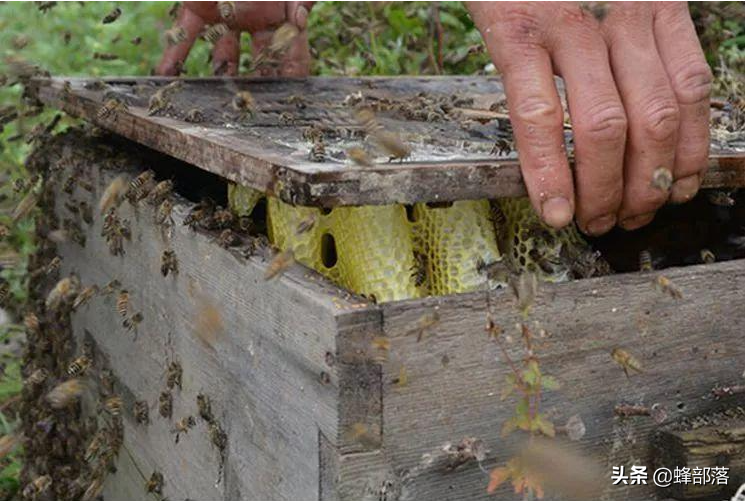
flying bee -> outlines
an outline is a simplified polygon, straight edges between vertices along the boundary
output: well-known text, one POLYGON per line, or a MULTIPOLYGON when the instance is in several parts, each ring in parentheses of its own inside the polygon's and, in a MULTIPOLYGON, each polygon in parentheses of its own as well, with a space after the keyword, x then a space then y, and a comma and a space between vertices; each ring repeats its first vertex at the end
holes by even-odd
POLYGON ((376 424, 369 425, 359 422, 358 422, 351 425, 349 429, 344 434, 346 439, 351 442, 355 442, 360 444, 367 448, 377 448, 381 446, 380 426, 376 424))
POLYGON ((98 498, 102 491, 104 486, 103 479, 102 477, 95 477, 91 482, 81 498, 81 501, 92 501, 98 498))
POLYGON ((423 338, 426 331, 439 324, 440 320, 439 310, 436 306, 433 311, 422 316, 417 320, 407 334, 412 333, 410 334, 416 333, 417 338, 417 342, 420 342, 423 338))
POLYGON ((58 271, 61 265, 61 259, 59 256, 55 256, 43 269, 44 270, 44 274, 49 275, 54 273, 58 271))
POLYGON ((130 40, 130 42, 131 44, 137 46, 142 42, 142 37, 138 36, 135 37, 130 40))
POLYGON ((668 169, 663 167, 659 167, 654 171, 652 176, 651 187, 655 188, 666 193, 670 191, 673 181, 673 176, 672 171, 668 169))
POLYGON ((235 2, 229 1, 219 1, 217 4, 219 14, 222 19, 227 20, 232 19, 235 15, 235 2))
POLYGON ((91 364, 90 358, 84 355, 82 355, 71 362, 67 369, 68 374, 73 377, 79 377, 84 375, 87 371, 91 364))
MULTIPOLYGON (((28 312, 24 317, 23 323, 28 332, 33 333, 38 333, 40 330, 40 324, 38 316, 33 312, 28 312)), ((2 302, 0 300, 0 305, 2 302)))
POLYGON ((368 108, 364 108, 356 111, 356 118, 367 134, 375 140, 379 147, 383 150, 393 159, 402 159, 408 157, 411 153, 411 149, 395 135, 390 132, 384 130, 377 120, 373 111, 368 108))
POLYGON ((411 276, 413 280, 416 287, 421 287, 426 283, 427 279, 427 266, 428 262, 427 257, 425 254, 418 252, 414 252, 414 263, 411 268, 411 276))
POLYGON ((208 422, 212 422, 214 418, 212 414, 211 406, 211 402, 208 396, 201 393, 197 395, 196 399, 199 416, 203 419, 208 422))
POLYGON ((675 286, 671 280, 663 275, 659 275, 654 282, 655 287, 659 289, 661 292, 666 293, 675 299, 682 299, 682 292, 675 286))
POLYGON ((633 370, 639 373, 644 372, 640 362, 626 350, 619 348, 615 348, 611 353, 612 359, 623 368, 625 374, 629 379, 629 371, 633 370))
POLYGON ((232 109, 239 113, 242 120, 243 119, 254 117, 256 111, 255 106, 255 101, 252 95, 249 91, 239 91, 234 96, 231 102, 232 109))
POLYGON ((40 368, 31 373, 26 380, 26 384, 33 386, 39 386, 47 380, 49 376, 49 372, 44 368, 40 368))
POLYGON ((364 149, 359 147, 352 147, 346 150, 347 157, 353 161, 356 164, 361 166, 370 167, 374 164, 372 159, 364 149))
POLYGON ((639 267, 640 271, 649 271, 653 270, 652 258, 651 254, 649 250, 642 250, 639 254, 639 267))
POLYGON ((21 438, 18 434, 7 434, 0 437, 0 459, 5 458, 9 453, 13 451, 20 442, 21 438))
POLYGON ((0 306, 5 305, 10 293, 10 285, 8 281, 3 278, 0 278, 0 306))
POLYGON ((101 292, 103 296, 107 296, 111 294, 117 290, 121 285, 121 284, 118 280, 114 279, 105 285, 101 292))
POLYGON ((167 110, 171 107, 170 97, 165 91, 164 93, 164 89, 160 89, 151 95, 148 102, 148 115, 154 115, 163 112, 167 110))
POLYGON ((176 275, 178 272, 178 261, 175 253, 172 249, 168 249, 163 251, 161 258, 161 272, 164 277, 168 277, 169 271, 176 275))
POLYGON ((197 108, 191 108, 186 114, 184 118, 185 121, 191 123, 200 123, 205 121, 205 116, 201 109, 197 108))
POLYGON ((714 254, 711 250, 707 249, 702 249, 700 252, 701 261, 707 264, 711 264, 715 262, 716 258, 714 254))
POLYGON ((303 220, 299 222, 294 233, 299 236, 311 230, 314 226, 316 222, 317 218, 316 214, 312 212, 312 214, 303 220))
POLYGON ((177 386, 181 389, 181 383, 183 371, 182 367, 179 363, 174 361, 169 364, 166 375, 166 387, 170 390, 177 386))
POLYGON ((66 407, 77 401, 83 391, 84 387, 83 383, 78 379, 70 379, 59 384, 47 394, 45 398, 52 408, 57 409, 61 409, 66 407))
POLYGON ((103 120, 111 117, 116 118, 117 113, 128 111, 128 106, 124 100, 118 97, 112 97, 105 100, 103 104, 99 109, 95 117, 99 120, 103 120))
POLYGON ((44 475, 36 478, 26 486, 23 490, 23 498, 28 499, 39 499, 42 494, 52 485, 53 481, 51 475, 44 475))
POLYGON ((14 209, 12 214, 11 219, 14 224, 27 217, 32 210, 36 207, 39 198, 37 193, 33 190, 27 193, 14 209))
POLYGON ((100 52, 94 52, 93 54, 93 58, 96 59, 104 61, 111 61, 116 60, 120 57, 117 55, 112 53, 100 52))
POLYGON ((149 407, 147 401, 143 400, 139 400, 134 402, 133 409, 133 414, 137 423, 145 425, 149 423, 149 407))
POLYGON ((732 197, 733 191, 715 190, 708 190, 707 193, 707 197, 710 203, 714 205, 726 207, 734 206, 736 202, 734 198, 732 197))
POLYGON ((165 180, 156 184, 154 188, 150 192, 147 197, 147 201, 152 205, 156 205, 160 204, 163 200, 171 194, 173 190, 174 184, 172 180, 165 180))
POLYGON ((78 294, 80 286, 80 282, 77 276, 73 275, 59 280, 53 289, 49 293, 46 299, 45 303, 47 310, 57 310, 62 304, 66 303, 69 299, 74 298, 78 294))
POLYGON ((181 419, 177 421, 174 428, 172 432, 176 434, 175 442, 178 443, 181 434, 188 433, 189 429, 193 428, 196 424, 196 420, 193 416, 189 416, 181 419))
POLYGON ((172 412, 172 394, 168 391, 162 391, 159 397, 159 413, 163 418, 170 419, 172 412))
POLYGON ((121 397, 117 395, 115 395, 108 398, 104 401, 103 407, 106 412, 113 416, 120 416, 122 411, 123 401, 121 397))
POLYGON ((286 22, 275 30, 268 46, 269 53, 275 57, 284 53, 289 47, 292 42, 299 33, 299 29, 294 24, 286 22))
POLYGON ((166 42, 169 47, 172 46, 177 45, 183 42, 187 39, 187 32, 182 26, 176 26, 170 29, 169 29, 164 32, 164 37, 166 42))
POLYGON ((159 206, 155 214, 155 223, 158 225, 169 225, 173 224, 172 215, 173 204, 170 199, 165 199, 159 206))
POLYGON ((109 24, 115 22, 120 16, 122 12, 120 8, 116 7, 103 18, 102 23, 103 24, 109 24))
POLYGON ((130 298, 128 290, 121 290, 117 298, 116 307, 117 313, 122 317, 127 317, 128 313, 129 303, 130 298))
POLYGON ((123 321, 123 325, 129 332, 137 330, 138 325, 142 322, 144 318, 142 312, 138 312, 127 318, 123 321))
POLYGON ((127 190, 128 184, 125 176, 122 175, 114 179, 106 188, 99 202, 99 210, 102 215, 112 208, 118 207, 127 190))
POLYGON ((264 278, 266 280, 270 280, 283 274, 294 262, 294 253, 292 249, 288 249, 281 252, 276 255, 269 264, 265 273, 264 278))
POLYGON ((153 188, 155 181, 155 173, 151 170, 146 170, 130 181, 125 197, 134 205, 141 200, 146 197, 153 188))
POLYGON ((207 28, 204 32, 202 36, 204 40, 210 43, 214 44, 221 38, 229 32, 230 30, 227 25, 222 23, 218 23, 211 26, 207 28))
POLYGON ((309 157, 311 161, 318 162, 324 162, 326 157, 326 151, 325 144, 322 138, 317 138, 313 143, 309 153, 309 157))
POLYGON ((224 229, 217 239, 217 243, 222 247, 226 249, 237 244, 240 240, 233 230, 229 229, 224 229))
POLYGON ((162 473, 154 471, 145 486, 146 492, 151 493, 162 494, 162 490, 164 482, 164 478, 162 473))

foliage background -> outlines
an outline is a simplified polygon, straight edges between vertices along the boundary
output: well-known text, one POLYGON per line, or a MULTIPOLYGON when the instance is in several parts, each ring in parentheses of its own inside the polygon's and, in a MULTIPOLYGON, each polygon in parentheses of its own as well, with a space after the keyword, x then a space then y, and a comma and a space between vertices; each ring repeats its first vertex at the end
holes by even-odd
MULTIPOLYGON (((478 33, 461 2, 418 3, 414 2, 325 2, 316 4, 309 19, 314 75, 481 74, 494 72, 478 33)), ((18 57, 37 63, 55 75, 90 75, 95 76, 148 75, 159 59, 164 44, 162 32, 171 26, 169 12, 173 4, 162 2, 61 2, 47 13, 40 12, 37 2, 0 3, 0 74, 8 57, 18 57), (103 25, 101 19, 117 5, 122 9, 122 15, 115 23, 103 25), (111 61, 93 59, 93 52, 117 54, 118 59, 111 61), (139 46, 131 43, 134 37, 142 37, 139 46)), ((708 60, 714 68, 725 66, 739 72, 745 71, 745 7, 742 2, 691 3, 691 10, 708 60)), ((0 131, 0 223, 9 224, 8 215, 18 198, 11 188, 13 180, 24 177, 23 160, 29 150, 24 140, 12 139, 27 132, 40 120, 48 120, 51 114, 46 112, 38 117, 13 122, 0 131)), ((9 280, 12 287, 11 311, 18 310, 25 297, 24 287, 26 258, 33 249, 31 220, 27 220, 12 228, 11 234, 0 242, 0 275, 9 280)), ((0 349, 0 434, 12 433, 16 419, 13 402, 21 387, 17 348, 0 349)), ((15 455, 0 459, 0 499, 10 499, 18 489, 17 474, 19 466, 15 455)), ((209 46, 204 42, 198 42, 185 65, 186 75, 207 75, 209 46)), ((0 345, 15 347, 19 331, 11 322, 0 326, 0 345)), ((19 104, 20 86, 0 87, 0 107, 19 104)), ((249 60, 250 37, 244 34, 242 63, 249 60)))

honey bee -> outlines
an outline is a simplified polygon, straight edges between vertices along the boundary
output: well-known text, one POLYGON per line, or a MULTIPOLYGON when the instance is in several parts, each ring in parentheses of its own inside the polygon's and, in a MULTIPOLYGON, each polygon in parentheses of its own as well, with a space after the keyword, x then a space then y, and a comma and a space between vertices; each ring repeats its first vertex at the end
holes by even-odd
POLYGON ((72 304, 72 309, 76 310, 87 303, 99 290, 98 286, 94 284, 94 285, 84 288, 77 296, 74 300, 72 304))
POLYGON ((181 26, 177 26, 172 28, 165 31, 164 36, 166 42, 168 46, 172 46, 177 45, 183 42, 187 39, 187 33, 185 29, 181 26))
POLYGON ((304 109, 308 106, 304 97, 300 95, 292 95, 283 100, 287 104, 294 105, 298 109, 304 109))
POLYGON ((249 91, 239 91, 234 96, 231 102, 232 109, 240 114, 241 119, 250 118, 254 116, 255 112, 255 101, 252 95, 249 91))
POLYGON ((123 404, 123 401, 121 397, 117 395, 115 395, 108 398, 104 401, 103 407, 106 412, 113 416, 120 416, 123 404))
POLYGON ((292 42, 299 33, 299 29, 292 23, 286 22, 276 29, 272 36, 268 49, 269 53, 275 57, 285 52, 289 47, 292 42))
POLYGON ((0 277, 0 306, 4 306, 9 297, 10 293, 10 283, 6 280, 0 277))
POLYGON ((700 252, 701 261, 707 264, 711 264, 715 262, 716 258, 714 254, 711 250, 707 249, 702 249, 700 252))
POLYGON ((105 440, 105 436, 102 431, 98 431, 94 436, 85 451, 84 456, 84 460, 89 463, 98 455, 103 445, 105 440))
POLYGON ((233 230, 229 229, 225 229, 220 234, 217 239, 217 243, 222 247, 226 249, 237 244, 240 240, 233 230))
POLYGON ((176 434, 175 442, 178 443, 181 433, 188 433, 188 430, 192 428, 196 425, 196 421, 193 416, 189 416, 181 419, 177 421, 174 428, 172 432, 176 434))
POLYGON ((230 210, 226 209, 221 209, 215 211, 212 217, 212 221, 217 228, 224 228, 231 225, 234 222, 235 218, 233 214, 230 210))
POLYGON ((218 450, 222 451, 226 448, 228 439, 227 435, 220 425, 217 422, 213 421, 209 425, 208 434, 211 441, 218 449, 218 450))
POLYGON ((352 147, 346 150, 347 157, 351 159, 354 163, 361 166, 370 167, 374 165, 373 161, 366 151, 362 148, 358 147, 352 147))
POLYGON ((191 108, 186 114, 184 118, 185 121, 191 123, 200 123, 205 121, 205 116, 201 109, 197 108, 191 108))
POLYGON ((626 350, 620 348, 616 348, 611 352, 611 356, 614 361, 622 367, 628 379, 630 377, 629 372, 631 370, 641 373, 643 372, 642 366, 640 362, 626 350))
POLYGON ((40 323, 37 315, 33 312, 28 312, 24 317, 24 325, 28 332, 33 333, 38 333, 40 329, 40 323))
POLYGON ((174 185, 173 181, 169 180, 165 180, 156 184, 154 188, 150 192, 147 197, 147 201, 152 205, 158 205, 167 197, 172 193, 174 185))
POLYGON ((145 425, 149 424, 149 407, 147 401, 144 400, 134 401, 133 410, 133 414, 137 423, 145 425))
POLYGON ((128 290, 121 290, 117 298, 116 307, 117 313, 122 317, 127 317, 128 313, 129 303, 130 298, 128 290))
POLYGON ((38 10, 45 14, 57 5, 57 1, 41 1, 36 4, 38 5, 37 6, 38 10))
POLYGON ((218 23, 208 27, 204 32, 202 36, 204 40, 210 43, 214 44, 221 38, 229 32, 230 30, 227 25, 222 23, 218 23))
POLYGON ((659 167, 654 171, 652 176, 651 187, 667 193, 671 189, 673 181, 673 176, 672 171, 668 169, 663 167, 659 167))
POLYGON ((183 224, 188 226, 193 230, 200 226, 204 226, 204 223, 210 219, 214 211, 214 206, 212 201, 205 199, 190 209, 190 212, 184 220, 183 224))
POLYGON ((490 151, 490 155, 494 155, 499 156, 508 155, 512 152, 513 148, 512 142, 507 139, 503 138, 498 138, 495 142, 490 151))
POLYGON ((106 188, 99 202, 99 210, 102 215, 107 212, 112 208, 118 207, 127 189, 128 184, 125 176, 122 175, 113 180, 106 188))
POLYGON ((161 391, 159 398, 159 413, 163 418, 170 419, 172 412, 172 396, 170 391, 161 391))
POLYGON ((294 253, 292 249, 288 249, 277 254, 269 264, 265 273, 264 278, 266 280, 270 280, 283 274, 294 262, 294 253))
POLYGON ((103 296, 104 295, 107 296, 111 294, 121 287, 121 282, 120 284, 119 280, 114 279, 105 285, 101 292, 103 296))
POLYGON ((137 46, 142 42, 142 37, 138 36, 135 37, 130 40, 130 42, 131 44, 137 46))
POLYGON ((165 111, 171 107, 170 98, 164 91, 164 89, 160 89, 152 94, 148 102, 148 115, 154 115, 165 111))
POLYGON ((103 18, 102 23, 103 24, 109 24, 115 22, 120 16, 122 12, 120 8, 116 7, 103 18))
POLYGON ((682 292, 673 284, 671 280, 663 275, 660 275, 655 279, 654 284, 660 291, 666 293, 675 299, 682 299, 682 292))
POLYGON ((649 271, 653 270, 652 258, 649 250, 642 250, 639 254, 639 267, 640 271, 649 271))
POLYGON ((714 205, 727 207, 731 207, 735 205, 736 201, 732 196, 733 191, 715 190, 707 191, 707 197, 710 203, 714 205))
POLYGON ((28 216, 31 211, 35 208, 38 202, 38 194, 34 191, 29 191, 18 204, 14 209, 12 214, 11 219, 14 224, 28 216))
POLYGON ((49 376, 49 372, 43 368, 39 368, 30 374, 26 380, 26 383, 32 386, 39 386, 43 384, 47 380, 49 376))
POLYGON ((199 416, 203 419, 208 422, 212 422, 214 418, 213 417, 211 407, 211 403, 209 397, 205 395, 200 393, 196 398, 199 416))
POLYGON ((16 193, 24 192, 32 188, 38 183, 39 179, 39 175, 34 175, 27 179, 21 178, 14 180, 13 185, 13 191, 16 193))
POLYGON ((379 147, 383 150, 393 159, 403 159, 407 157, 411 154, 411 148, 392 133, 384 130, 377 120, 372 110, 365 108, 360 110, 355 114, 358 121, 365 130, 366 133, 375 140, 379 147))
POLYGON ((377 424, 369 425, 359 422, 351 425, 349 430, 344 434, 346 439, 351 442, 355 442, 360 444, 367 448, 379 448, 381 444, 380 428, 377 424))
POLYGON ((103 478, 97 478, 99 477, 93 479, 84 493, 80 501, 92 501, 98 498, 102 491, 104 486, 103 482, 103 478))
POLYGON ((0 239, 5 238, 10 234, 10 229, 7 225, 0 223, 0 239))
POLYGON ((130 182, 125 196, 133 205, 146 197, 153 188, 155 181, 155 174, 152 170, 148 170, 141 173, 130 182))
POLYGON ((123 325, 127 330, 129 332, 136 331, 138 326, 143 320, 143 315, 140 311, 127 318, 123 321, 123 325))
POLYGON ((37 499, 52 485, 53 481, 51 476, 47 475, 43 475, 36 478, 26 486, 23 490, 23 497, 26 499, 37 499))
POLYGON ((84 375, 87 371, 91 364, 90 358, 84 355, 82 355, 74 360, 68 367, 67 372, 70 376, 75 377, 79 377, 84 375))
POLYGON ((0 437, 0 459, 5 458, 18 445, 20 441, 20 436, 13 434, 8 434, 0 437))
POLYGON ((235 15, 235 2, 229 1, 219 1, 217 4, 219 14, 222 19, 227 20, 232 19, 235 15))
POLYGON ((128 106, 123 99, 116 97, 112 97, 105 100, 103 104, 99 109, 95 117, 99 120, 103 120, 111 117, 116 118, 117 113, 128 111, 128 106))
POLYGON ((294 233, 299 236, 311 230, 314 226, 316 222, 317 217, 315 213, 305 219, 301 221, 298 224, 294 233))
POLYGON ((181 389, 181 383, 183 370, 179 363, 174 361, 170 363, 167 370, 166 379, 166 387, 170 390, 177 386, 181 389))
POLYGON ((155 216, 155 223, 158 225, 169 225, 169 226, 173 224, 172 214, 173 204, 169 199, 165 199, 160 205, 157 210, 155 216))
POLYGON ((60 306, 78 294, 80 286, 80 282, 76 275, 72 275, 72 276, 61 279, 50 292, 47 297, 45 303, 47 310, 58 310, 60 306))
POLYGON ((83 383, 78 379, 70 379, 59 384, 47 394, 45 398, 52 408, 57 409, 62 409, 76 402, 82 393, 84 388, 83 383))
POLYGON ((411 268, 411 276, 413 280, 416 287, 422 287, 426 283, 427 279, 427 264, 428 262, 427 257, 425 254, 418 252, 414 252, 414 258, 415 262, 411 268))
POLYGON ((175 252, 171 249, 167 249, 169 250, 164 250, 161 259, 161 272, 164 277, 168 277, 169 271, 176 275, 178 272, 178 261, 176 257, 175 252))
POLYGON ((116 60, 120 57, 117 55, 112 53, 100 52, 94 52, 93 54, 93 58, 96 59, 104 61, 111 61, 116 60))
POLYGON ((154 471, 145 486, 146 492, 151 493, 162 494, 162 490, 164 482, 164 478, 162 473, 154 471))

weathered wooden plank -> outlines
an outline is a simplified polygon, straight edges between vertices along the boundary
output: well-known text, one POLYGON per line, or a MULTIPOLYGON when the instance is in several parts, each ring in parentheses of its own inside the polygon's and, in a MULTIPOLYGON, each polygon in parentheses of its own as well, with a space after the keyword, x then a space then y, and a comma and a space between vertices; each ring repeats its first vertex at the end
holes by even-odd
MULTIPOLYGON (((526 194, 515 153, 497 157, 490 153, 495 138, 510 134, 500 128, 490 107, 504 98, 500 79, 492 77, 362 78, 253 79, 184 79, 184 89, 172 97, 173 108, 162 116, 148 116, 148 99, 168 78, 108 78, 109 88, 91 91, 83 86, 91 80, 63 77, 36 81, 39 99, 140 143, 193 164, 231 180, 273 194, 292 204, 324 206, 405 203, 522 196, 526 194), (364 135, 352 116, 352 107, 344 103, 363 97, 391 108, 381 113, 381 121, 388 129, 399 133, 413 148, 412 157, 400 163, 388 164, 381 157, 373 167, 361 168, 349 165, 345 149, 363 144, 364 135), (452 106, 433 122, 406 119, 397 107, 416 106, 417 99, 444 98, 463 97, 469 105, 452 106), (304 128, 316 124, 327 128, 327 160, 321 163, 308 161, 309 144, 301 137, 304 128), (232 94, 239 89, 250 89, 257 102, 255 117, 243 124, 229 107, 232 94), (97 116, 102 103, 110 95, 117 95, 129 101, 129 110, 106 117, 97 116), (202 123, 188 123, 183 119, 188 111, 196 106, 207 116, 202 123), (304 109, 292 104, 292 96, 302 98, 304 109), (71 93, 63 90, 65 80, 70 82, 71 93)), ((745 157, 730 149, 714 142, 708 172, 703 181, 703 187, 745 186, 745 157)))

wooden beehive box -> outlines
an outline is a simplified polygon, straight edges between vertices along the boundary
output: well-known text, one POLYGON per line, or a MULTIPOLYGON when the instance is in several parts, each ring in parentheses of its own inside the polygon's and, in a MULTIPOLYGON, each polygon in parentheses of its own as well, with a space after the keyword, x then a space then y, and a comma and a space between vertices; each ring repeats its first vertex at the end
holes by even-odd
MULTIPOLYGON (((71 315, 76 351, 87 342, 96 352, 91 379, 110 368, 123 401, 124 444, 103 491, 106 500, 146 499, 145 484, 154 470, 164 474, 163 498, 199 500, 439 500, 514 499, 509 485, 487 496, 488 471, 513 457, 521 435, 500 436, 501 425, 514 414, 514 402, 499 399, 510 371, 500 345, 514 361, 526 356, 520 342, 499 345, 485 329, 489 319, 515 337, 515 325, 525 321, 510 290, 495 290, 375 305, 335 286, 307 268, 291 267, 278 281, 263 280, 272 252, 262 246, 249 253, 250 237, 227 250, 216 243, 216 234, 190 230, 183 221, 203 189, 224 188, 226 179, 260 189, 293 203, 328 206, 514 196, 524 194, 516 162, 489 159, 490 138, 478 131, 478 120, 489 120, 489 104, 500 97, 499 81, 486 79, 409 79, 230 81, 230 85, 250 86, 258 103, 272 103, 256 127, 231 129, 216 110, 204 124, 189 124, 174 117, 147 117, 146 98, 135 95, 135 80, 111 80, 111 90, 129 95, 130 111, 96 119, 105 91, 85 90, 82 81, 73 81, 70 93, 59 79, 39 86, 40 99, 189 164, 175 161, 116 137, 91 138, 75 133, 52 140, 43 156, 53 169, 49 185, 55 215, 83 236, 58 245, 63 275, 77 273, 83 285, 119 282, 130 294, 130 307, 144 316, 135 333, 124 328, 116 307, 116 294, 96 297, 71 315), (476 97, 464 112, 477 118, 475 129, 463 132, 457 124, 414 122, 408 132, 431 127, 451 142, 404 163, 356 170, 335 157, 332 143, 329 165, 307 162, 297 127, 278 127, 286 96, 296 94, 335 102, 359 91, 412 97, 419 91, 450 93, 455 88, 476 97), (112 256, 101 235, 102 217, 95 211, 89 225, 68 209, 83 200, 95 208, 105 188, 120 174, 135 175, 149 166, 191 188, 175 198, 173 227, 167 235, 154 221, 154 207, 122 205, 119 216, 130 221, 132 235, 121 256, 112 256), (197 395, 209 396, 215 421, 228 437, 224 451, 214 445, 209 426, 202 418, 176 441, 175 423, 184 416, 198 416, 197 395), (167 366, 176 361, 183 370, 181 387, 172 388, 172 416, 159 414, 159 396, 165 391, 167 366), (471 438, 480 441, 485 459, 446 453, 471 438), (176 252, 179 273, 161 276, 161 255, 166 248, 176 252), (139 423, 131 412, 135 400, 149 403, 149 423, 139 423), (65 181, 72 174, 90 184, 91 192, 78 183, 66 192, 65 181), (466 140, 473 157, 449 157, 466 140), (85 162, 65 161, 75 151, 93 152, 85 162)), ((741 412, 742 395, 712 397, 711 388, 741 382, 745 361, 743 340, 745 265, 739 260, 646 273, 631 273, 539 287, 529 320, 543 372, 557 377, 562 388, 543 394, 541 408, 558 425, 579 413, 587 433, 570 447, 596 460, 610 480, 611 466, 654 465, 654 437, 665 431, 650 416, 620 417, 613 411, 618 404, 658 405, 667 412, 664 424, 715 411, 741 412), (646 369, 627 378, 609 354, 617 347, 632 351, 646 369), (679 300, 652 287, 661 272, 682 291, 679 300)), ((743 185, 742 162, 720 150, 705 181, 707 186, 743 185)), ((195 80, 187 97, 201 107, 228 102, 232 92, 223 80, 195 80)), ((608 480, 602 499, 655 499, 668 496, 651 485, 611 486, 608 480)), ((310 120, 339 118, 332 109, 310 120)))

